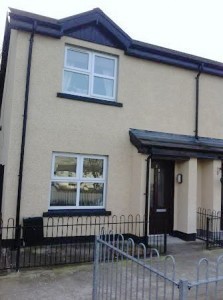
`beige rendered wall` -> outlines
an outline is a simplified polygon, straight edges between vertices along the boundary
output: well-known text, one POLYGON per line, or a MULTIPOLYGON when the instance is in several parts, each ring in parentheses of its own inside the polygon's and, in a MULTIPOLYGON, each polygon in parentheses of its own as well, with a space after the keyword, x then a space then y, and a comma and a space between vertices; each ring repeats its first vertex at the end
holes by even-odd
MULTIPOLYGON (((3 204, 2 202, 3 215, 10 217, 15 217, 18 180, 19 158, 21 139, 22 120, 23 110, 23 103, 25 88, 24 82, 25 72, 24 57, 26 57, 28 52, 27 43, 18 43, 19 35, 17 31, 12 30, 11 32, 9 52, 8 57, 9 57, 7 66, 4 90, 1 114, 1 118, 0 125, 2 126, 1 137, 1 146, 0 157, 1 163, 5 165, 3 195, 3 204)), ((28 35, 24 37, 28 43, 28 35)))
POLYGON ((222 78, 214 76, 206 75, 202 74, 200 77, 200 90, 199 113, 199 135, 204 136, 216 138, 223 138, 223 132, 222 127, 223 129, 222 106, 222 101, 223 89, 222 78))
MULTIPOLYGON (((49 200, 52 151, 73 153, 107 155, 109 164, 106 209, 115 214, 143 213, 144 205, 146 156, 137 153, 136 149, 130 142, 128 132, 130 128, 134 128, 192 135, 194 134, 195 80, 195 72, 189 71, 174 67, 126 56, 123 51, 66 37, 59 40, 36 35, 34 39, 29 101, 29 111, 27 129, 21 209, 21 217, 29 217, 41 215, 48 210, 49 200), (88 103, 72 100, 57 98, 57 92, 61 92, 64 55, 65 43, 117 55, 119 59, 118 84, 117 100, 123 103, 123 108, 88 103)), ((7 217, 15 216, 20 146, 27 56, 29 41, 29 34, 14 31, 13 36, 9 61, 14 59, 15 63, 8 66, 7 73, 13 72, 13 85, 6 87, 3 114, 10 116, 6 121, 2 119, 3 133, 7 133, 8 141, 4 141, 3 152, 1 159, 7 166, 7 175, 5 179, 3 214, 7 217)), ((213 136, 223 137, 221 132, 214 133, 215 121, 214 115, 210 115, 213 129, 202 131, 208 136, 213 136)), ((186 189, 177 191, 182 195, 182 199, 189 199, 188 205, 195 200, 191 187, 192 198, 188 196, 186 189)), ((222 87, 214 82, 216 77, 203 76, 203 80, 207 80, 210 87, 214 85, 221 91, 222 87)), ((179 223, 179 217, 177 223, 179 228, 186 226, 188 233, 194 225, 179 223)), ((191 169, 194 163, 184 168, 187 175, 192 173, 191 169)), ((212 95, 212 102, 218 101, 218 93, 212 95)))

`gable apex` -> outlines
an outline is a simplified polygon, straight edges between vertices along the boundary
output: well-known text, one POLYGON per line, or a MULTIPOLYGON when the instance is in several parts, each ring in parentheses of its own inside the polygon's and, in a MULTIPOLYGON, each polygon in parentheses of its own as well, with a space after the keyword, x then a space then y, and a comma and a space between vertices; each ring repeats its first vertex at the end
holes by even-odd
POLYGON ((66 18, 59 20, 62 28, 62 34, 71 36, 97 43, 106 45, 107 46, 111 46, 119 48, 126 50, 130 45, 132 41, 130 37, 118 26, 105 14, 98 8, 93 9, 93 10, 66 18), (91 37, 94 36, 94 38, 91 37))

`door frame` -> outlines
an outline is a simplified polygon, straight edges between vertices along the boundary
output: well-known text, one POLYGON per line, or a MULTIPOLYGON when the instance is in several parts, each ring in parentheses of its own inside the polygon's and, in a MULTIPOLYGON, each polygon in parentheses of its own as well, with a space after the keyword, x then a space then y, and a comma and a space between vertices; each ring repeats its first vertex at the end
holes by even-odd
POLYGON ((170 206, 168 206, 168 209, 171 209, 171 213, 170 217, 171 221, 171 229, 169 229, 167 233, 171 233, 173 232, 174 220, 174 180, 175 160, 153 158, 149 155, 147 158, 146 178, 146 183, 145 202, 145 236, 148 235, 150 227, 150 213, 151 195, 150 190, 151 176, 151 171, 152 161, 162 162, 164 163, 165 161, 172 162, 172 169, 171 180, 170 178, 171 183, 170 198, 171 196, 170 202, 170 206))

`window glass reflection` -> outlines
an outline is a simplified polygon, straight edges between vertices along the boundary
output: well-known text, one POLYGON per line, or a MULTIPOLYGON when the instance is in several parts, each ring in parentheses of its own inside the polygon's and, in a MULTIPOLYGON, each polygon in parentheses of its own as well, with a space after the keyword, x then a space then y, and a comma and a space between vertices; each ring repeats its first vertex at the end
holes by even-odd
POLYGON ((106 58, 104 57, 100 57, 96 55, 95 57, 95 61, 94 72, 98 74, 114 77, 114 73, 115 63, 113 59, 106 58))
POLYGON ((82 206, 102 206, 103 204, 103 198, 104 184, 102 183, 90 183, 82 182, 80 185, 80 198, 79 205, 82 206))
POLYGON ((81 94, 86 95, 88 94, 89 84, 89 77, 88 75, 74 72, 65 71, 64 74, 64 90, 67 92, 81 94))
POLYGON ((98 95, 110 97, 113 97, 114 85, 114 80, 98 77, 94 77, 94 82, 93 93, 98 95))
POLYGON ((83 165, 83 177, 86 178, 102 178, 103 176, 103 161, 102 159, 88 158, 84 158, 83 165))
POLYGON ((56 156, 55 158, 54 171, 54 175, 58 177, 76 177, 77 158, 75 157, 64 157, 56 156))
POLYGON ((52 182, 51 185, 51 198, 50 205, 53 206, 72 206, 76 205, 77 183, 65 182, 52 182))
POLYGON ((88 68, 89 54, 87 53, 76 51, 68 49, 67 54, 67 56, 66 65, 72 67, 87 70, 88 68))

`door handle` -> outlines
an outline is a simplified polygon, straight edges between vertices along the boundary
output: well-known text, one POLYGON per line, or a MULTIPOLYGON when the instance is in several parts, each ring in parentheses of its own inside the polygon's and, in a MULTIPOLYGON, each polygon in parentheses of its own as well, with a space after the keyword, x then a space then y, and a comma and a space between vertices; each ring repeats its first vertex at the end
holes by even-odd
POLYGON ((167 209, 156 209, 156 212, 167 212, 167 209))

